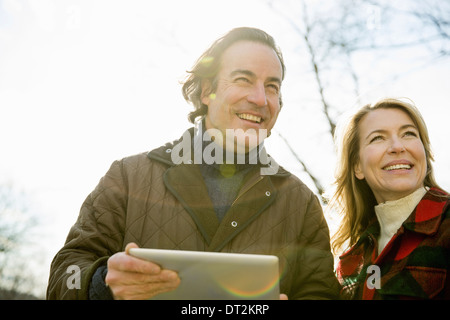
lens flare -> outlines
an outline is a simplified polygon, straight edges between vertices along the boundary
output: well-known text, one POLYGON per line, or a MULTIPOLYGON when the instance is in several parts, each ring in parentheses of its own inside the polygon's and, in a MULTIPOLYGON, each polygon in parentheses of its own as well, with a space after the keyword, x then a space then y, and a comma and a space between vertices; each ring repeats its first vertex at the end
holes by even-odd
POLYGON ((200 63, 205 67, 209 67, 213 62, 214 61, 214 57, 207 56, 203 58, 200 63))
POLYGON ((221 283, 223 289, 229 293, 237 298, 246 299, 265 299, 266 294, 268 294, 274 287, 279 285, 279 280, 280 279, 276 278, 267 283, 262 284, 255 284, 254 288, 249 289, 249 286, 242 290, 242 281, 239 285, 238 283, 234 284, 227 283, 227 284, 221 283))
POLYGON ((269 293, 277 286, 279 286, 279 277, 275 277, 271 279, 267 279, 265 272, 259 271, 258 268, 254 268, 251 271, 253 278, 246 276, 247 272, 243 272, 239 274, 235 274, 231 277, 227 277, 226 281, 222 279, 223 280, 216 280, 217 284, 224 290, 229 294, 233 296, 237 299, 270 299, 269 293), (255 282, 255 277, 261 279, 261 281, 255 282), (261 273, 260 278, 258 273, 261 273))

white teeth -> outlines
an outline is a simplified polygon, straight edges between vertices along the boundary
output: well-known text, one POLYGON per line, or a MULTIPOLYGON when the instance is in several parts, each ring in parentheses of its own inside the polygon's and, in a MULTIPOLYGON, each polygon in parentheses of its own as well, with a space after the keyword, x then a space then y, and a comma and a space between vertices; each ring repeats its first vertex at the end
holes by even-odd
POLYGON ((255 122, 260 123, 262 118, 261 117, 249 114, 237 114, 239 118, 246 120, 247 120, 255 122))
POLYGON ((411 165, 405 164, 399 164, 390 166, 384 168, 384 170, 388 170, 388 171, 392 170, 405 169, 411 169, 411 165))

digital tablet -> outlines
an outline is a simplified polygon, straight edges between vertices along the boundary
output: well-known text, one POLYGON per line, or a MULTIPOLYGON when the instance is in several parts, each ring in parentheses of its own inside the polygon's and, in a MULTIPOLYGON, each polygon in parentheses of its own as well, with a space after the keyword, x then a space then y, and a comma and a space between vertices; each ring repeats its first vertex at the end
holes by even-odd
POLYGON ((130 255, 154 262, 164 268, 178 272, 181 282, 175 290, 157 295, 154 299, 165 300, 237 300, 241 299, 264 300, 279 299, 279 261, 278 257, 271 255, 208 252, 198 251, 152 249, 140 248, 133 248, 129 250, 130 255))

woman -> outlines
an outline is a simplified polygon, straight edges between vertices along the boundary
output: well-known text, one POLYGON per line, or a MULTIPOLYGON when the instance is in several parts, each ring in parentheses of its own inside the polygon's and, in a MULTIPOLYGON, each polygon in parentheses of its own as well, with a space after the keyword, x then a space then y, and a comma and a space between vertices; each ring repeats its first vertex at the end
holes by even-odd
POLYGON ((343 131, 339 146, 339 163, 336 173, 336 190, 331 200, 330 206, 341 214, 343 218, 338 232, 334 238, 333 245, 335 251, 347 243, 351 247, 338 258, 337 275, 342 287, 342 296, 347 299, 450 299, 450 206, 449 194, 441 189, 434 180, 432 164, 433 157, 426 125, 418 110, 412 104, 396 99, 384 99, 373 105, 366 105, 354 115, 343 131))

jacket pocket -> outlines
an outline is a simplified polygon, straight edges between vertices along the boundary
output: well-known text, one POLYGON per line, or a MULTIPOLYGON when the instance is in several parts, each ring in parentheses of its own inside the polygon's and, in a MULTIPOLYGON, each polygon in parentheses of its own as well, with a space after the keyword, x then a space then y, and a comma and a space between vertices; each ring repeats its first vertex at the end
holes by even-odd
POLYGON ((412 298, 425 299, 432 299, 443 290, 447 273, 446 269, 415 266, 407 266, 405 268, 382 285, 379 292, 384 295, 397 296, 404 296, 412 298))

